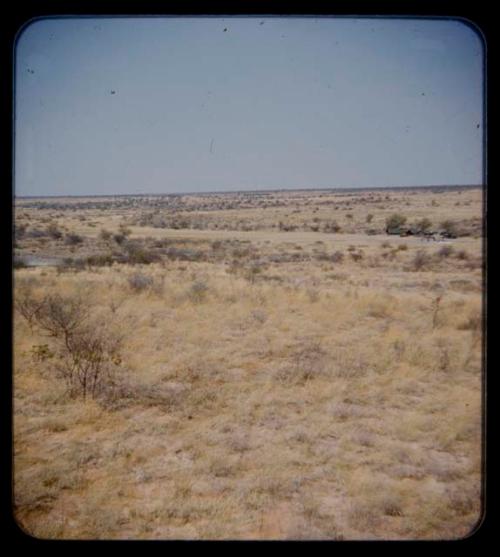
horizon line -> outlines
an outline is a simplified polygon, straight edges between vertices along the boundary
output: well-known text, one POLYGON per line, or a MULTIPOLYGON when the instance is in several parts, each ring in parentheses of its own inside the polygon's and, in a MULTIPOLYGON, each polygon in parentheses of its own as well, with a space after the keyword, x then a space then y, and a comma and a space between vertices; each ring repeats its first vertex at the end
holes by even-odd
POLYGON ((94 194, 52 194, 30 195, 13 195, 13 199, 64 198, 81 198, 132 197, 144 197, 148 196, 152 197, 171 196, 196 195, 230 194, 263 193, 318 191, 364 191, 381 190, 424 189, 447 188, 484 188, 487 184, 436 184, 432 185, 387 186, 342 187, 304 188, 281 188, 265 189, 243 190, 220 190, 198 191, 171 192, 157 193, 150 192, 94 194))

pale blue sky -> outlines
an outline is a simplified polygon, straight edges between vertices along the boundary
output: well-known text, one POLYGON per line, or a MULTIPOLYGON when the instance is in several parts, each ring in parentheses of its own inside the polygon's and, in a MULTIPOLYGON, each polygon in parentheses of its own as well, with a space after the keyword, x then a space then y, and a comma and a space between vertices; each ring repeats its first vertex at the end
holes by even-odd
POLYGON ((192 18, 50 19, 35 21, 20 34, 15 53, 15 195, 73 195, 344 187, 368 187, 449 184, 482 184, 483 119, 483 46, 476 32, 459 21, 315 18, 192 18))

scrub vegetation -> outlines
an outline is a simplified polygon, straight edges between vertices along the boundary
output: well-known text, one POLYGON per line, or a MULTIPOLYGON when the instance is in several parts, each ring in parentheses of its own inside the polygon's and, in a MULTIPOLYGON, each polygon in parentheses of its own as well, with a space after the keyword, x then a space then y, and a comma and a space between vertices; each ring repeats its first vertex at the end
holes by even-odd
POLYGON ((482 328, 482 190, 476 187, 405 190, 277 192, 100 198, 17 199, 15 207, 14 420, 14 513, 19 524, 34 537, 55 539, 456 539, 469 535, 481 516, 482 328), (453 230, 453 238, 434 242, 421 235, 387 235, 387 220, 395 214, 400 222, 436 232, 453 230))

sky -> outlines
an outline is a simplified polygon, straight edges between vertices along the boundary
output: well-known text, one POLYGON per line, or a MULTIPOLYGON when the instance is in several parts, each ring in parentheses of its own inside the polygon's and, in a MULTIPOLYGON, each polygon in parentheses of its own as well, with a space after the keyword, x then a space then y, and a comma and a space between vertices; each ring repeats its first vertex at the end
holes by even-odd
POLYGON ((64 18, 35 20, 19 34, 15 50, 15 196, 68 195, 94 195, 246 190, 483 184, 483 44, 476 31, 458 20, 303 18, 203 18, 64 18))

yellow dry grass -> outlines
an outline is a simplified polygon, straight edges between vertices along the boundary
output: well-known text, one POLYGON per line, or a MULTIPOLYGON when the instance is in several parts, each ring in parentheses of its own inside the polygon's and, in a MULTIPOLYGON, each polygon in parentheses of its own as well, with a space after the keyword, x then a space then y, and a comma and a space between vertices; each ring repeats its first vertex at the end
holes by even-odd
MULTIPOLYGON (((62 273, 53 268, 16 269, 16 288, 29 281, 39 294, 56 292, 65 296, 84 295, 96 320, 125 335, 119 379, 135 389, 136 397, 113 406, 69 396, 56 375, 52 360, 34 361, 31 348, 52 341, 15 314, 14 425, 15 517, 29 533, 40 538, 85 539, 457 539, 471 532, 481 515, 481 332, 477 325, 482 303, 481 239, 468 237, 453 240, 453 250, 467 250, 468 260, 437 255, 441 245, 423 246, 433 257, 427 268, 414 270, 412 261, 423 242, 415 238, 384 238, 356 233, 339 235, 258 230, 244 233, 260 256, 300 248, 313 256, 315 249, 345 252, 341 262, 320 259, 268 264, 254 277, 227 262, 170 261, 143 266, 122 264, 62 273), (138 292, 131 288, 128 277, 137 272, 152 279, 150 287, 138 292), (365 253, 359 261, 348 256, 350 246, 365 253)), ((176 231, 179 236, 189 240, 202 233, 214 240, 224 231, 176 231)), ((423 215, 431 193, 407 197, 423 215)), ((453 203, 443 195, 441 204, 452 207, 453 203)), ((168 236, 169 230, 155 229, 156 233, 168 236)), ((477 216, 477 208, 464 216, 477 216)), ((132 238, 141 234, 133 227, 132 238)))

